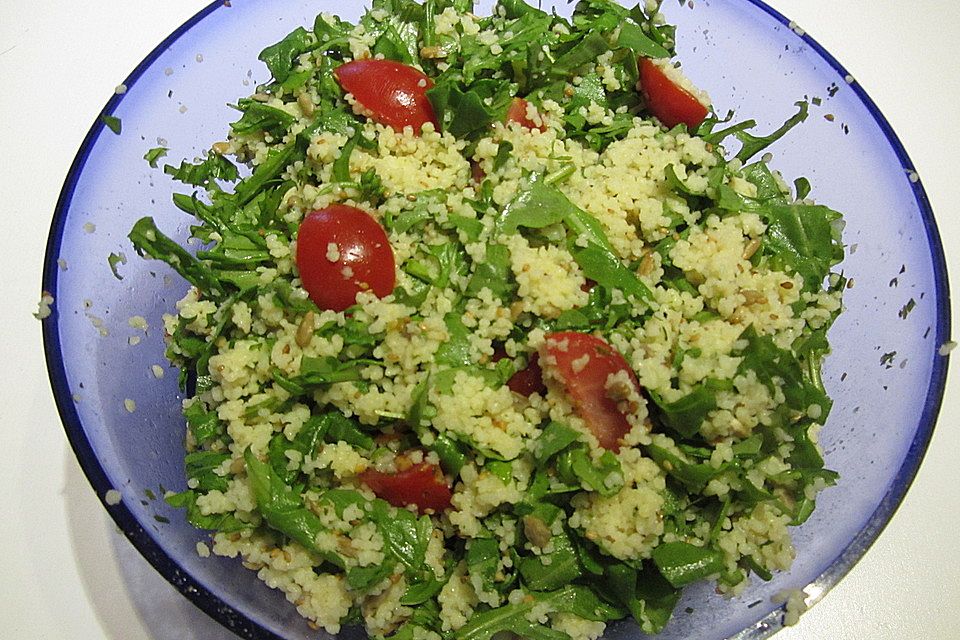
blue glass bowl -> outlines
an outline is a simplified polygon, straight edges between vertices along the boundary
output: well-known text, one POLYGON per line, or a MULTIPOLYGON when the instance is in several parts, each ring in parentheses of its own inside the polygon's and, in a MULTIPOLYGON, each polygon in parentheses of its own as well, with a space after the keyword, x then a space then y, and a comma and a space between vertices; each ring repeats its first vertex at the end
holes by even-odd
MULTIPOLYGON (((236 560, 197 556, 196 543, 204 537, 159 498, 163 489, 184 489, 183 427, 175 372, 164 365, 161 317, 183 293, 186 284, 162 264, 137 259, 125 235, 141 215, 153 214, 161 228, 183 240, 191 221, 171 205, 172 181, 142 160, 145 152, 159 143, 170 148, 170 161, 194 157, 224 136, 235 113, 227 105, 268 79, 257 52, 324 10, 355 19, 359 6, 329 1, 236 0, 211 4, 157 47, 127 79, 127 93, 110 98, 103 111, 122 119, 122 133, 116 136, 99 121, 92 126, 66 179, 49 236, 43 286, 56 300, 43 328, 50 378, 67 435, 86 474, 120 528, 156 569, 198 606, 245 638, 305 639, 326 635, 309 629, 279 592, 270 590, 236 560), (107 262, 111 253, 128 260, 116 265, 118 280, 107 262), (146 318, 147 331, 129 325, 134 315, 146 318), (110 489, 120 491, 120 503, 105 499, 110 489), (151 369, 156 363, 167 372, 158 380, 151 369)), ((899 141, 866 93, 822 47, 758 0, 697 1, 693 9, 666 2, 668 18, 680 26, 680 56, 690 77, 710 92, 718 111, 758 120, 758 132, 774 130, 804 97, 821 99, 808 121, 775 146, 773 164, 789 179, 809 177, 815 199, 845 213, 848 256, 842 268, 855 284, 845 295, 846 310, 830 333, 835 352, 826 362, 825 382, 836 403, 822 436, 828 466, 842 473, 840 483, 823 493, 813 517, 793 533, 798 556, 791 571, 753 585, 739 598, 723 599, 706 583, 688 589, 662 639, 764 638, 780 627, 782 612, 772 597, 783 589, 805 587, 809 602, 818 600, 863 554, 894 513, 915 474, 931 436, 943 392, 947 363, 938 350, 950 334, 947 280, 941 244, 927 198, 899 141)), ((622 623, 609 627, 608 638, 640 637, 635 625, 622 623)), ((340 635, 362 637, 363 632, 352 628, 340 635)), ((571 11, 567 2, 557 2, 559 13, 571 11)))

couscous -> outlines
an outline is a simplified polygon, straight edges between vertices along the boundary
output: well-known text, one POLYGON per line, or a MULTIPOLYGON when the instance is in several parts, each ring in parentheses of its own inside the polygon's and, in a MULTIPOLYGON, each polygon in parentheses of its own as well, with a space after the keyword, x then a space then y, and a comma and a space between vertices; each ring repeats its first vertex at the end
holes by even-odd
POLYGON ((842 258, 840 214, 807 198, 810 185, 800 178, 792 188, 757 155, 806 115, 806 104, 775 134, 763 138, 713 115, 708 96, 686 79, 674 57, 674 33, 652 1, 631 10, 605 0, 581 0, 568 20, 514 0, 501 0, 490 16, 477 17, 466 0, 377 0, 356 25, 325 14, 261 53, 273 79, 236 105, 242 115, 200 161, 164 168, 195 192, 174 195, 176 205, 199 219, 191 234, 204 246, 194 255, 170 240, 146 217, 130 233, 139 253, 167 261, 192 285, 165 320, 169 359, 181 368, 185 400, 187 489, 166 497, 211 537, 197 552, 239 558, 271 588, 280 589, 310 624, 334 634, 347 624, 363 624, 371 637, 485 639, 503 630, 543 640, 597 639, 610 621, 630 617, 648 634, 662 630, 684 585, 707 578, 729 595, 792 564, 789 528, 810 516, 818 492, 833 482, 815 442, 831 406, 819 377, 827 330, 841 309, 842 276, 830 272, 842 258))

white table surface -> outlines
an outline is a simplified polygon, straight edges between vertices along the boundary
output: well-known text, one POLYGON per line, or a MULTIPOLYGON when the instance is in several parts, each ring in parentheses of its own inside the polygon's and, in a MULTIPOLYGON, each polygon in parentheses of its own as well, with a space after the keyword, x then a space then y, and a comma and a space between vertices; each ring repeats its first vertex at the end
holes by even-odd
MULTIPOLYGON (((40 324, 31 317, 39 298, 43 252, 54 206, 64 177, 84 135, 113 90, 153 46, 206 4, 208 0, 62 2, 55 0, 5 1, 0 7, 0 211, 5 335, 0 342, 0 422, 3 462, 0 466, 0 538, 6 545, 0 576, 0 637, 51 640, 132 640, 235 639, 171 588, 133 549, 102 509, 69 449, 54 405, 43 361, 40 324)), ((960 4, 951 0, 770 0, 770 4, 791 18, 834 54, 867 90, 898 133, 919 172, 939 222, 953 279, 960 279, 960 181, 956 177, 955 151, 960 119, 960 4)), ((957 611, 960 601, 960 463, 960 397, 954 368, 931 447, 907 498, 879 539, 848 576, 794 626, 777 635, 777 640, 838 639, 960 638, 957 611)))

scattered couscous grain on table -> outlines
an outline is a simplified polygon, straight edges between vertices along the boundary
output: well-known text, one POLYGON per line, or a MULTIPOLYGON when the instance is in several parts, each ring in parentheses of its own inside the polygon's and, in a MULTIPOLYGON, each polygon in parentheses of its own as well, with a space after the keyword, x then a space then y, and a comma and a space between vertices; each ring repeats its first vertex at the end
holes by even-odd
POLYGON ((310 624, 335 634, 346 624, 363 624, 372 637, 486 639, 503 630, 540 640, 593 640, 610 621, 631 617, 648 634, 663 629, 684 586, 707 578, 729 595, 792 564, 789 527, 803 522, 837 474, 826 469, 815 439, 832 406, 819 377, 828 329, 840 310, 841 214, 810 200, 805 179, 792 188, 765 162, 752 159, 806 116, 806 104, 775 133, 765 138, 715 116, 708 97, 683 75, 674 56, 674 32, 651 1, 630 10, 605 0, 581 0, 569 20, 513 0, 501 0, 490 16, 477 17, 468 0, 377 0, 355 25, 325 13, 260 54, 273 79, 236 105, 241 115, 202 160, 164 170, 194 190, 174 195, 176 206, 199 219, 191 231, 204 247, 191 255, 144 217, 129 234, 139 253, 166 261, 192 285, 165 320, 169 359, 180 368, 185 400, 187 488, 166 498, 213 538, 199 552, 239 558, 268 585, 281 590, 310 624))

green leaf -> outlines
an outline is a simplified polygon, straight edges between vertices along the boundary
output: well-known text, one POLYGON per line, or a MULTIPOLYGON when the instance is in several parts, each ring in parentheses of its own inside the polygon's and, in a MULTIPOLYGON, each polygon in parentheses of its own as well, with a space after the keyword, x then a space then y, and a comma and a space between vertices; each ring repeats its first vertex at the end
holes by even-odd
POLYGON ((199 529, 219 531, 225 533, 232 533, 251 528, 250 525, 237 519, 233 513, 228 513, 204 515, 197 504, 198 492, 192 489, 182 492, 166 496, 165 501, 172 507, 186 510, 186 517, 192 526, 199 529))
POLYGON ((585 248, 572 251, 573 257, 582 270, 586 278, 590 279, 609 289, 620 289, 623 293, 649 305, 655 304, 655 300, 651 291, 631 270, 627 268, 615 254, 604 250, 596 245, 591 244, 585 248))
POLYGON ((485 105, 482 97, 473 91, 462 91, 453 83, 447 82, 437 84, 426 92, 442 130, 448 132, 459 139, 470 139, 478 137, 488 130, 491 124, 497 120, 496 115, 485 105))
POLYGON ((444 472, 456 477, 468 459, 462 445, 445 434, 437 434, 429 448, 437 454, 444 472))
POLYGON ((552 420, 543 430, 541 434, 537 439, 534 450, 535 457, 541 465, 569 445, 578 440, 579 434, 577 431, 561 423, 552 420))
POLYGON ((452 367, 469 366, 474 364, 474 360, 470 350, 470 339, 471 331, 464 325, 459 311, 451 311, 444 316, 444 320, 448 333, 448 339, 437 350, 435 357, 437 363, 452 367))
POLYGON ((166 156, 169 149, 165 147, 156 147, 147 151, 144 155, 144 160, 146 160, 153 169, 158 167, 157 163, 159 159, 166 156))
POLYGON ((720 470, 714 468, 706 463, 691 463, 676 455, 664 448, 651 444, 644 447, 648 455, 653 459, 673 477, 678 480, 689 489, 694 492, 699 493, 713 477, 719 474, 720 470))
POLYGON ((216 411, 206 411, 202 402, 196 400, 182 412, 187 420, 190 431, 197 443, 202 445, 218 437, 222 436, 225 432, 225 427, 218 417, 216 411))
POLYGON ((311 48, 312 42, 310 35, 304 28, 298 27, 279 42, 266 48, 259 54, 258 59, 264 62, 277 82, 283 82, 291 73, 295 58, 311 48))
POLYGON ((531 640, 569 640, 569 635, 538 623, 531 622, 526 618, 537 605, 545 605, 554 611, 572 613, 589 620, 607 620, 619 617, 619 612, 603 602, 587 587, 569 585, 558 590, 550 592, 528 592, 521 601, 474 614, 463 627, 459 629, 451 636, 453 640, 488 640, 497 633, 507 631, 531 640))
POLYGON ((314 513, 305 507, 299 494, 280 479, 269 464, 259 461, 249 448, 243 453, 251 488, 261 514, 268 525, 295 540, 308 549, 321 555, 327 560, 338 566, 343 567, 343 560, 334 553, 324 551, 317 547, 316 538, 326 530, 320 520, 314 513))
POLYGON ((623 606, 634 618, 646 633, 659 633, 666 625, 680 596, 680 590, 672 586, 655 568, 646 563, 639 570, 626 564, 607 560, 602 570, 602 577, 596 579, 595 583, 597 591, 613 603, 623 606))
POLYGON ((326 441, 331 443, 342 442, 367 450, 373 450, 375 446, 373 438, 362 432, 358 424, 355 420, 348 418, 338 411, 332 411, 321 416, 321 424, 318 430, 322 430, 326 441))
POLYGON ((111 115, 103 114, 100 118, 104 125, 108 127, 113 133, 119 135, 122 129, 122 123, 120 118, 111 115))
POLYGON ((776 257, 785 266, 795 271, 804 277, 804 291, 819 291, 831 267, 843 259, 843 251, 839 243, 839 231, 834 225, 841 217, 840 213, 821 205, 790 204, 767 206, 761 212, 768 226, 763 239, 764 252, 776 257))
POLYGON ((137 221, 128 235, 135 248, 140 255, 162 260, 168 264, 190 283, 196 286, 203 292, 218 295, 222 294, 223 289, 215 274, 211 270, 178 244, 158 230, 152 218, 144 217, 137 221))
POLYGON ((511 202, 507 204, 496 223, 494 235, 516 233, 519 227, 540 228, 559 223, 572 214, 577 209, 564 194, 554 187, 547 185, 541 180, 533 181, 527 188, 521 188, 511 202))
POLYGON ((414 582, 408 586, 407 590, 400 599, 400 604, 404 606, 411 606, 416 607, 432 600, 440 591, 443 587, 444 583, 438 580, 430 573, 426 580, 419 582, 414 582))
POLYGON ((672 57, 670 52, 646 35, 638 25, 630 21, 626 21, 621 24, 620 31, 617 42, 617 47, 626 47, 632 49, 636 55, 656 59, 672 57))
POLYGON ((581 576, 582 572, 575 549, 568 533, 551 536, 552 551, 541 556, 531 555, 523 558, 519 565, 519 570, 526 586, 532 590, 541 591, 548 591, 556 589, 568 584, 581 576))
POLYGON ((202 162, 195 164, 181 161, 180 166, 176 167, 165 165, 164 172, 176 180, 189 185, 212 188, 214 180, 235 181, 240 176, 237 167, 222 155, 210 151, 202 162))
POLYGON ((240 120, 231 123, 231 129, 239 136, 262 131, 282 135, 296 119, 294 116, 283 110, 252 99, 241 99, 237 107, 243 114, 240 120))
POLYGON ((392 508, 385 502, 379 499, 374 501, 374 506, 370 517, 376 524, 384 540, 384 549, 387 554, 410 569, 421 569, 424 563, 426 551, 433 527, 429 516, 418 517, 409 511, 392 508))
POLYGON ((123 276, 119 274, 118 265, 126 263, 126 257, 120 254, 110 253, 107 260, 114 277, 118 280, 123 280, 123 276))
POLYGON ((699 384, 691 392, 679 399, 668 403, 663 401, 659 393, 647 390, 659 409, 659 415, 663 423, 685 438, 690 438, 699 432, 700 427, 707 416, 717 406, 715 390, 706 384, 699 384))
POLYGON ((394 562, 385 562, 378 565, 352 567, 348 570, 346 575, 347 583, 351 589, 358 591, 365 591, 377 585, 393 573, 394 562))
POLYGON ((487 288, 497 297, 505 301, 510 298, 516 286, 513 280, 511 266, 509 249, 504 245, 493 242, 486 246, 486 259, 482 262, 474 262, 474 272, 468 282, 465 293, 469 296, 476 297, 483 288, 487 288))
POLYGON ((500 559, 499 541, 493 538, 476 538, 469 541, 464 557, 467 567, 470 576, 477 576, 483 585, 485 590, 491 591, 495 590, 495 578, 500 559))
POLYGON ((723 554, 715 549, 700 547, 684 542, 662 543, 653 549, 652 558, 660 572, 674 587, 681 587, 721 572, 724 568, 723 554))
POLYGON ((821 384, 805 376, 799 361, 789 351, 779 348, 769 336, 759 336, 753 328, 749 327, 741 335, 740 339, 748 342, 741 354, 743 358, 738 368, 738 375, 752 369, 759 380, 773 392, 776 387, 775 379, 780 379, 787 406, 804 416, 811 405, 818 405, 821 411, 819 420, 825 420, 831 408, 832 403, 821 384))
POLYGON ((596 463, 591 460, 585 445, 578 444, 571 447, 559 454, 556 464, 558 477, 567 484, 580 484, 584 489, 596 492, 603 496, 612 496, 619 492, 623 486, 624 480, 620 463, 614 454, 606 450, 596 463))
POLYGON ((226 491, 228 487, 228 478, 215 474, 214 470, 220 467, 224 461, 230 458, 230 454, 213 451, 192 451, 185 456, 186 478, 196 480, 198 484, 195 488, 205 492, 212 490, 226 491))
POLYGON ((289 164, 293 162, 298 153, 297 147, 294 142, 284 147, 273 148, 269 151, 265 160, 257 166, 249 177, 238 183, 235 189, 235 196, 239 207, 250 201, 270 183, 276 180, 289 164))
POLYGON ((744 130, 732 130, 733 135, 742 142, 742 146, 735 158, 745 163, 751 158, 781 138, 795 126, 806 120, 809 106, 806 101, 800 101, 795 104, 799 109, 797 113, 786 121, 776 130, 766 136, 760 137, 755 136, 744 130))

